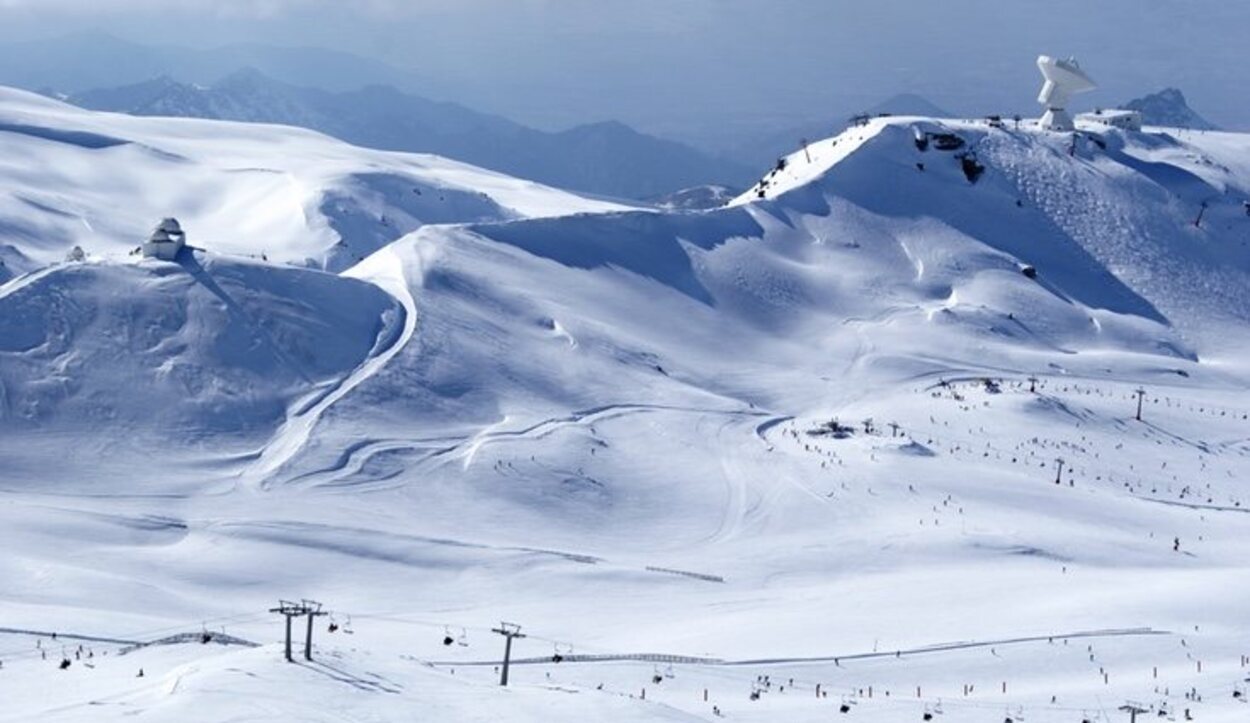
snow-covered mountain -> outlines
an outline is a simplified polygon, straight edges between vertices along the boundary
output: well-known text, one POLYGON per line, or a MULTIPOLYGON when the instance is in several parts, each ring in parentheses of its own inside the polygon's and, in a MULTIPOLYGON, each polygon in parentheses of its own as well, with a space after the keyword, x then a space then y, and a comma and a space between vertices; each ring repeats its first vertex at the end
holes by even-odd
MULTIPOLYGON (((312 132, 290 127, 183 120, 161 120, 89 112, 29 93, 0 89, 0 213, 1 245, 11 246, 38 265, 60 260, 76 244, 92 254, 123 252, 138 248, 155 222, 165 216, 178 216, 190 229, 190 243, 218 251, 341 270, 421 224, 500 220, 557 212, 621 209, 620 204, 591 199, 439 157, 363 150, 312 132)), ((10 258, 9 265, 25 271, 24 263, 10 258)))
POLYGON ((642 134, 619 123, 593 123, 554 133, 540 131, 452 103, 439 103, 382 85, 336 93, 277 82, 252 68, 233 73, 208 88, 179 82, 166 76, 129 86, 90 90, 70 95, 68 101, 87 108, 151 116, 190 117, 288 124, 314 129, 359 145, 384 149, 438 154, 567 189, 626 198, 643 198, 706 182, 745 183, 750 173, 743 167, 711 157, 681 144, 642 134))
MULTIPOLYGON (((0 453, 4 463, 2 592, 8 715, 49 720, 284 718, 294 720, 720 720, 1019 720, 1048 723, 1114 716, 1127 699, 1181 718, 1230 723, 1244 716, 1246 559, 1247 381, 1250 136, 1085 130, 1079 136, 924 118, 880 118, 811 144, 725 208, 696 212, 617 209, 439 160, 356 149, 289 128, 92 114, 10 93, 0 105, 6 156, 48 195, 8 201, 1 240, 43 267, 0 286, 0 453), (136 206, 156 218, 162 193, 194 177, 201 197, 234 199, 243 157, 281 166, 308 190, 364 165, 481 190, 537 217, 461 218, 368 237, 377 250, 339 274, 235 257, 241 247, 212 243, 171 263, 129 258, 118 241, 83 262, 46 266, 55 245, 36 232, 56 210, 136 206), (276 598, 325 600, 314 664, 281 663, 276 598), (510 688, 496 686, 501 618, 524 625, 510 688), (134 168, 126 184, 77 176, 134 168), (139 165, 149 147, 178 158, 139 165), (186 632, 195 642, 138 646, 186 632)), ((184 223, 194 237, 224 238, 268 203, 231 201, 184 223)), ((290 232, 288 259, 325 247, 290 232)))
POLYGON ((1217 130, 1218 128, 1190 108, 1182 92, 1175 88, 1166 88, 1161 91, 1128 101, 1123 107, 1141 112, 1144 123, 1156 126, 1202 130, 1217 130))

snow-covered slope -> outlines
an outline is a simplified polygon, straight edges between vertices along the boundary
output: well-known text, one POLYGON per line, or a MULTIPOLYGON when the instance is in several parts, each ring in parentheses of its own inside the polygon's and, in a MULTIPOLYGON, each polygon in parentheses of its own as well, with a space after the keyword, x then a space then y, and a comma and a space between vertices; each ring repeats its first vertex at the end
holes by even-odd
POLYGON ((621 208, 616 204, 590 199, 438 157, 364 150, 306 130, 288 127, 194 120, 151 119, 85 111, 26 92, 0 88, 0 232, 6 241, 40 263, 61 259, 76 244, 90 253, 123 253, 137 247, 160 217, 176 216, 188 230, 190 243, 216 251, 302 263, 339 270, 422 224, 512 219, 540 215, 621 208))
MULTIPOLYGON (((192 464, 249 452, 293 411, 329 393, 366 359, 396 342, 405 322, 405 309, 376 286, 319 272, 185 253, 178 262, 72 263, 54 265, 0 287, 0 432, 5 438, 7 470, 14 484, 25 478, 46 489, 67 481, 82 481, 84 473, 123 469, 159 449, 168 460, 192 464)), ((136 484, 171 493, 174 479, 138 477, 136 484)), ((120 488, 106 473, 100 486, 114 493, 120 488)))
POLYGON ((183 264, 73 263, 19 278, 0 288, 0 319, 64 305, 53 321, 16 326, 43 334, 0 359, 7 395, 26 394, 81 356, 102 373, 52 399, 66 414, 5 419, 0 458, 31 461, 6 468, 1 607, 15 717, 72 720, 178 717, 401 720, 417 714, 450 720, 824 720, 842 715, 877 723, 941 716, 953 722, 1113 720, 1127 699, 1174 717, 1228 723, 1244 718, 1247 497, 1246 235, 1247 139, 1238 135, 1092 134, 1070 137, 955 121, 880 119, 794 154, 764 187, 712 212, 620 212, 421 227, 336 277, 197 254, 183 264), (149 371, 171 360, 204 364, 230 392, 264 372, 264 394, 224 393, 235 422, 203 431, 167 423, 217 395, 178 399, 149 371), (316 621, 317 664, 281 663, 276 597, 323 599, 334 615, 316 621), (213 358, 214 338, 236 327, 235 339, 265 329, 285 354, 323 335, 325 356, 273 364, 259 340, 229 368, 213 358), (157 419, 133 421, 134 449, 116 448, 116 428, 78 422, 90 399, 132 421, 148 399, 157 419), (525 625, 509 690, 492 688, 503 639, 490 631, 502 618, 525 625), (120 654, 125 642, 223 630, 263 646, 155 645, 120 654), (111 464, 92 474, 42 443, 56 438, 109 448, 111 464), (192 261, 248 311, 235 319, 210 299, 192 261), (185 326, 146 320, 179 298, 190 298, 185 326), (125 371, 133 397, 103 387, 125 371), (113 641, 86 641, 89 669, 69 632, 113 641))
MULTIPOLYGON (((867 211, 891 218, 928 218, 1038 269, 1040 281, 1056 284, 1064 294, 1094 307, 1168 320, 1184 335, 1204 337, 1207 354, 1241 347, 1241 340, 1227 338, 1225 323, 1245 324, 1250 303, 1250 250, 1244 241, 1250 222, 1244 202, 1250 197, 1249 137, 1237 134, 1187 134, 1182 138, 1163 128, 1149 134, 1089 131, 1076 136, 1038 133, 1030 129, 990 128, 984 124, 948 121, 937 124, 924 119, 877 119, 787 157, 785 167, 762 181, 766 197, 794 194, 784 205, 819 204, 829 192, 867 211), (933 142, 922 152, 915 142, 917 134, 951 134, 964 143, 958 150, 942 151, 933 142), (975 182, 967 180, 964 158, 985 169, 975 182)), ((759 185, 738 199, 742 203, 759 198, 759 185)))

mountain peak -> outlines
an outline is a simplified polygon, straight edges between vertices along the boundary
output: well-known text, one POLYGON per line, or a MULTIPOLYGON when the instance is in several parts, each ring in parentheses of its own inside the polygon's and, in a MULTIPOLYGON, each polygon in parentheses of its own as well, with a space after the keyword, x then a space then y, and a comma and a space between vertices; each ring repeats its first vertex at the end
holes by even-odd
POLYGON ((1172 86, 1160 91, 1132 100, 1125 104, 1126 108, 1141 112, 1145 125, 1151 125, 1206 130, 1213 130, 1217 127, 1195 112, 1189 105, 1182 91, 1172 86))

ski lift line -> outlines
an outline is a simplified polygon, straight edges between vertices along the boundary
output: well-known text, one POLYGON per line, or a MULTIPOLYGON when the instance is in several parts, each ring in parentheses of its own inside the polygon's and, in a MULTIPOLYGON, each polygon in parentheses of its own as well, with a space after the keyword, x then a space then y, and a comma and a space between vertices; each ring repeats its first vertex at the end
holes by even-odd
POLYGON ((997 646, 1020 644, 1054 640, 1138 636, 1173 635, 1171 631, 1143 628, 1134 628, 1095 630, 1052 635, 1029 636, 985 641, 967 641, 935 644, 921 647, 883 652, 849 654, 845 655, 742 660, 726 662, 725 665, 765 665, 873 659, 903 655, 913 655, 997 646))
MULTIPOLYGON (((626 662, 670 662, 680 664, 721 666, 728 667, 765 666, 869 660, 976 649, 994 646, 1014 645, 1064 640, 1141 636, 1169 636, 1175 634, 1170 631, 1147 628, 1127 628, 1085 631, 1051 635, 1029 636, 1005 639, 943 643, 920 647, 879 652, 803 657, 786 657, 736 660, 657 653, 608 654, 580 654, 566 657, 564 661, 573 663, 626 662)), ((463 667, 497 665, 498 661, 492 659, 475 661, 429 661, 430 665, 463 667)), ((550 663, 550 657, 515 659, 512 664, 530 665, 550 663)), ((558 642, 541 638, 533 638, 547 642, 558 642)))
MULTIPOLYGON (((415 620, 399 616, 404 613, 386 614, 378 614, 363 613, 359 614, 350 614, 353 618, 361 620, 377 620, 424 627, 434 628, 441 631, 447 628, 458 629, 462 631, 480 633, 485 634, 491 632, 490 627, 467 626, 456 623, 438 622, 427 620, 415 620)), ((565 638, 561 639, 551 638, 527 633, 527 638, 531 640, 549 643, 554 645, 575 646, 584 649, 593 649, 593 646, 582 646, 565 638)), ((348 616, 346 612, 340 610, 328 611, 335 615, 348 616)))
POLYGON ((135 640, 83 634, 69 633, 0 627, 0 634, 23 635, 44 638, 51 638, 55 637, 58 641, 62 639, 122 645, 128 645, 143 644, 139 641, 135 640))
MULTIPOLYGON (((83 641, 122 646, 145 646, 176 633, 191 628, 201 628, 207 625, 219 626, 223 624, 235 625, 256 622, 267 618, 265 614, 248 613, 214 618, 198 618, 181 625, 147 629, 129 633, 127 638, 56 631, 48 631, 0 627, 0 635, 23 635, 50 639, 83 641)), ((16 660, 31 649, 25 648, 11 653, 0 652, 0 658, 16 660)))

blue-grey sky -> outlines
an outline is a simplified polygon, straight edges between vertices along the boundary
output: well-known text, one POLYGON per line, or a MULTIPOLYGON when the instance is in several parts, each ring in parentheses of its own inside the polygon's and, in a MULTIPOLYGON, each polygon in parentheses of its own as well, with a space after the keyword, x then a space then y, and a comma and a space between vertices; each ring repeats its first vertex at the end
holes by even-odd
POLYGON ((412 71, 422 92, 549 128, 614 117, 651 131, 689 139, 834 117, 902 92, 918 92, 943 107, 965 113, 1032 111, 1039 82, 1033 61, 1037 54, 1076 55, 1102 86, 1086 102, 1109 104, 1170 85, 1182 87, 1197 110, 1221 125, 1250 129, 1250 101, 1245 79, 1250 60, 1250 3, 1243 0, 697 0, 39 0, 0 0, 0 41, 17 41, 97 28, 130 40, 209 46, 237 42, 328 47, 371 57, 412 71))

